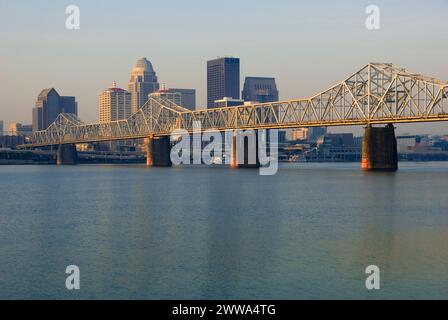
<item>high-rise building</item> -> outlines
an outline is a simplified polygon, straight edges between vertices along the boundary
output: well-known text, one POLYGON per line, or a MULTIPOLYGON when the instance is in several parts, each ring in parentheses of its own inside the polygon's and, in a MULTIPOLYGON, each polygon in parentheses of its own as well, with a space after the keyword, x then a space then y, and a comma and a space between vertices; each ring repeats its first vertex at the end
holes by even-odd
POLYGON ((179 106, 181 106, 182 102, 182 97, 181 93, 177 92, 169 92, 169 90, 163 89, 162 89, 157 92, 154 92, 148 95, 151 97, 157 99, 164 99, 170 101, 179 106))
POLYGON ((4 132, 4 124, 3 120, 0 120, 0 135, 2 135, 4 134, 3 130, 4 132))
POLYGON ((225 57, 207 61, 207 108, 211 108, 215 107, 215 101, 223 99, 225 97, 236 99, 240 98, 240 58, 225 57))
POLYGON ((173 93, 180 93, 181 95, 181 102, 180 106, 187 109, 194 111, 196 108, 196 91, 193 89, 187 89, 172 88, 168 89, 168 92, 173 93))
POLYGON ((33 131, 45 130, 50 124, 54 122, 60 113, 71 113, 77 115, 77 103, 75 97, 64 96, 60 96, 57 91, 53 88, 49 88, 41 91, 36 102, 35 107, 33 110, 33 131))
POLYGON ((245 101, 254 101, 262 103, 267 102, 273 102, 279 100, 279 92, 276 85, 275 78, 261 77, 247 77, 246 76, 242 93, 242 99, 245 101))
POLYGON ((31 124, 27 125, 24 125, 20 123, 11 123, 9 126, 9 127, 8 131, 10 135, 17 136, 21 135, 28 136, 32 134, 32 126, 31 124))
MULTIPOLYGON (((247 77, 246 76, 242 93, 242 98, 244 101, 251 102, 265 103, 279 101, 279 92, 276 85, 275 78, 269 77, 247 77)), ((276 116, 279 117, 278 111, 275 111, 276 115, 272 114, 269 119, 271 122, 275 122, 276 116)), ((268 129, 268 137, 270 136, 270 132, 268 129)))
POLYGON ((112 87, 101 92, 99 96, 99 109, 100 123, 105 123, 118 120, 126 119, 131 116, 132 112, 131 105, 131 94, 127 91, 123 89, 117 87, 115 82, 113 82, 112 87))
POLYGON ((128 91, 131 93, 132 101, 131 105, 132 113, 134 113, 146 103, 148 99, 148 95, 159 90, 159 85, 157 77, 152 65, 146 58, 140 58, 136 63, 131 72, 130 79, 128 85, 128 91))

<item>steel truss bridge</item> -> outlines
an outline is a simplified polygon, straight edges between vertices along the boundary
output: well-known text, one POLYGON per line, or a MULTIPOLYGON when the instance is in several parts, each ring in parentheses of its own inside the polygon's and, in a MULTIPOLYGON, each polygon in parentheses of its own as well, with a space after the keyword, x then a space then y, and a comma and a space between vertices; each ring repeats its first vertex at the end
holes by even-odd
POLYGON ((176 128, 193 132, 195 122, 199 122, 202 130, 220 130, 276 129, 321 126, 366 125, 376 124, 444 121, 448 121, 448 82, 417 74, 387 63, 370 63, 343 81, 309 98, 268 103, 250 104, 239 106, 191 111, 164 99, 150 98, 146 104, 127 119, 108 123, 85 124, 72 114, 61 114, 46 130, 34 132, 29 144, 21 146, 26 148, 63 144, 71 144, 133 139, 170 135, 176 128))

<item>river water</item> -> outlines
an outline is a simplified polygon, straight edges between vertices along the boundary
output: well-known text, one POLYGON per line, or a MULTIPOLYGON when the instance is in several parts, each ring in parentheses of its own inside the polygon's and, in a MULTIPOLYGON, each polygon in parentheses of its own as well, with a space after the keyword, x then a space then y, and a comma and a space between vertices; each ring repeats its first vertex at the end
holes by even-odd
POLYGON ((448 163, 401 163, 398 173, 364 173, 358 164, 304 164, 283 164, 275 176, 260 176, 257 170, 244 169, 234 170, 222 167, 193 167, 147 168, 143 165, 13 166, 0 166, 0 298, 115 299, 341 299, 448 298, 448 163), (67 291, 65 269, 70 264, 80 268, 80 290, 67 291), (380 290, 367 290, 365 268, 373 264, 380 268, 380 290))

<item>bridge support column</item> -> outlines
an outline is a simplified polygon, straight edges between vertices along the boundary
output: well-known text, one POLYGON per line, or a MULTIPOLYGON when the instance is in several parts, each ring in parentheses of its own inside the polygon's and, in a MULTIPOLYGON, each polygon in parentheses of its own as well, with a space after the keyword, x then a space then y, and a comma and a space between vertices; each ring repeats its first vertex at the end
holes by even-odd
POLYGON ((166 136, 167 137, 156 137, 146 138, 144 142, 146 146, 147 158, 147 166, 152 167, 171 167, 172 165, 170 154, 171 150, 170 137, 166 136))
POLYGON ((389 124, 385 127, 373 127, 369 126, 365 128, 365 133, 362 144, 362 170, 371 171, 375 170, 380 171, 396 171, 398 167, 397 144, 393 124, 389 124))
POLYGON ((230 168, 259 168, 260 166, 258 155, 258 130, 250 131, 244 133, 240 131, 236 132, 232 139, 231 154, 231 161, 230 168))
POLYGON ((75 165, 78 163, 78 159, 76 147, 74 144, 66 144, 62 145, 62 144, 58 146, 57 157, 56 161, 57 165, 75 165))

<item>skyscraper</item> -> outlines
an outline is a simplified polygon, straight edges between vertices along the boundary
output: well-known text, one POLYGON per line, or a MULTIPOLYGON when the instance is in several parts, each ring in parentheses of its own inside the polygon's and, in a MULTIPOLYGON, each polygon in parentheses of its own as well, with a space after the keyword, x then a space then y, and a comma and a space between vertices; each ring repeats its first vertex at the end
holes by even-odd
POLYGON ((196 109, 196 91, 193 89, 187 89, 171 88, 167 90, 169 91, 167 92, 174 93, 180 93, 181 95, 181 102, 180 106, 193 111, 196 109))
POLYGON ((112 87, 101 92, 99 96, 99 107, 100 123, 105 123, 118 120, 127 119, 132 114, 131 107, 131 94, 127 91, 123 89, 117 87, 115 81, 112 85, 112 87))
POLYGON ((132 101, 131 105, 132 113, 134 113, 146 103, 148 99, 148 95, 159 90, 159 85, 158 81, 157 76, 153 68, 151 63, 145 58, 140 58, 136 63, 131 72, 130 79, 128 85, 128 91, 131 93, 132 101))
POLYGON ((4 132, 4 124, 3 120, 0 120, 0 135, 2 135, 4 134, 3 130, 4 132))
POLYGON ((45 130, 50 124, 54 122, 60 113, 71 113, 77 115, 77 103, 75 97, 69 96, 60 96, 57 91, 53 88, 49 88, 41 91, 36 102, 35 107, 33 110, 33 131, 45 130))
POLYGON ((273 102, 279 100, 279 93, 276 86, 275 78, 259 77, 247 77, 246 76, 242 93, 242 99, 245 101, 254 101, 262 103, 267 102, 273 102))
POLYGON ((225 57, 207 61, 207 108, 211 108, 215 107, 215 101, 227 97, 235 99, 239 99, 240 95, 240 59, 238 58, 225 57))
POLYGON ((181 93, 177 92, 169 92, 171 91, 164 89, 162 89, 157 92, 151 93, 149 96, 158 100, 163 99, 170 101, 179 106, 181 106, 182 102, 182 97, 181 93))
MULTIPOLYGON (((247 77, 246 76, 242 93, 242 99, 247 102, 257 102, 261 103, 274 102, 279 100, 279 93, 276 85, 275 78, 269 77, 247 77)), ((269 119, 271 122, 275 122, 276 116, 279 116, 278 110, 275 111, 276 115, 272 114, 269 119)), ((270 129, 267 132, 267 139, 270 140, 270 129)), ((261 114, 258 115, 261 116, 261 114)))

